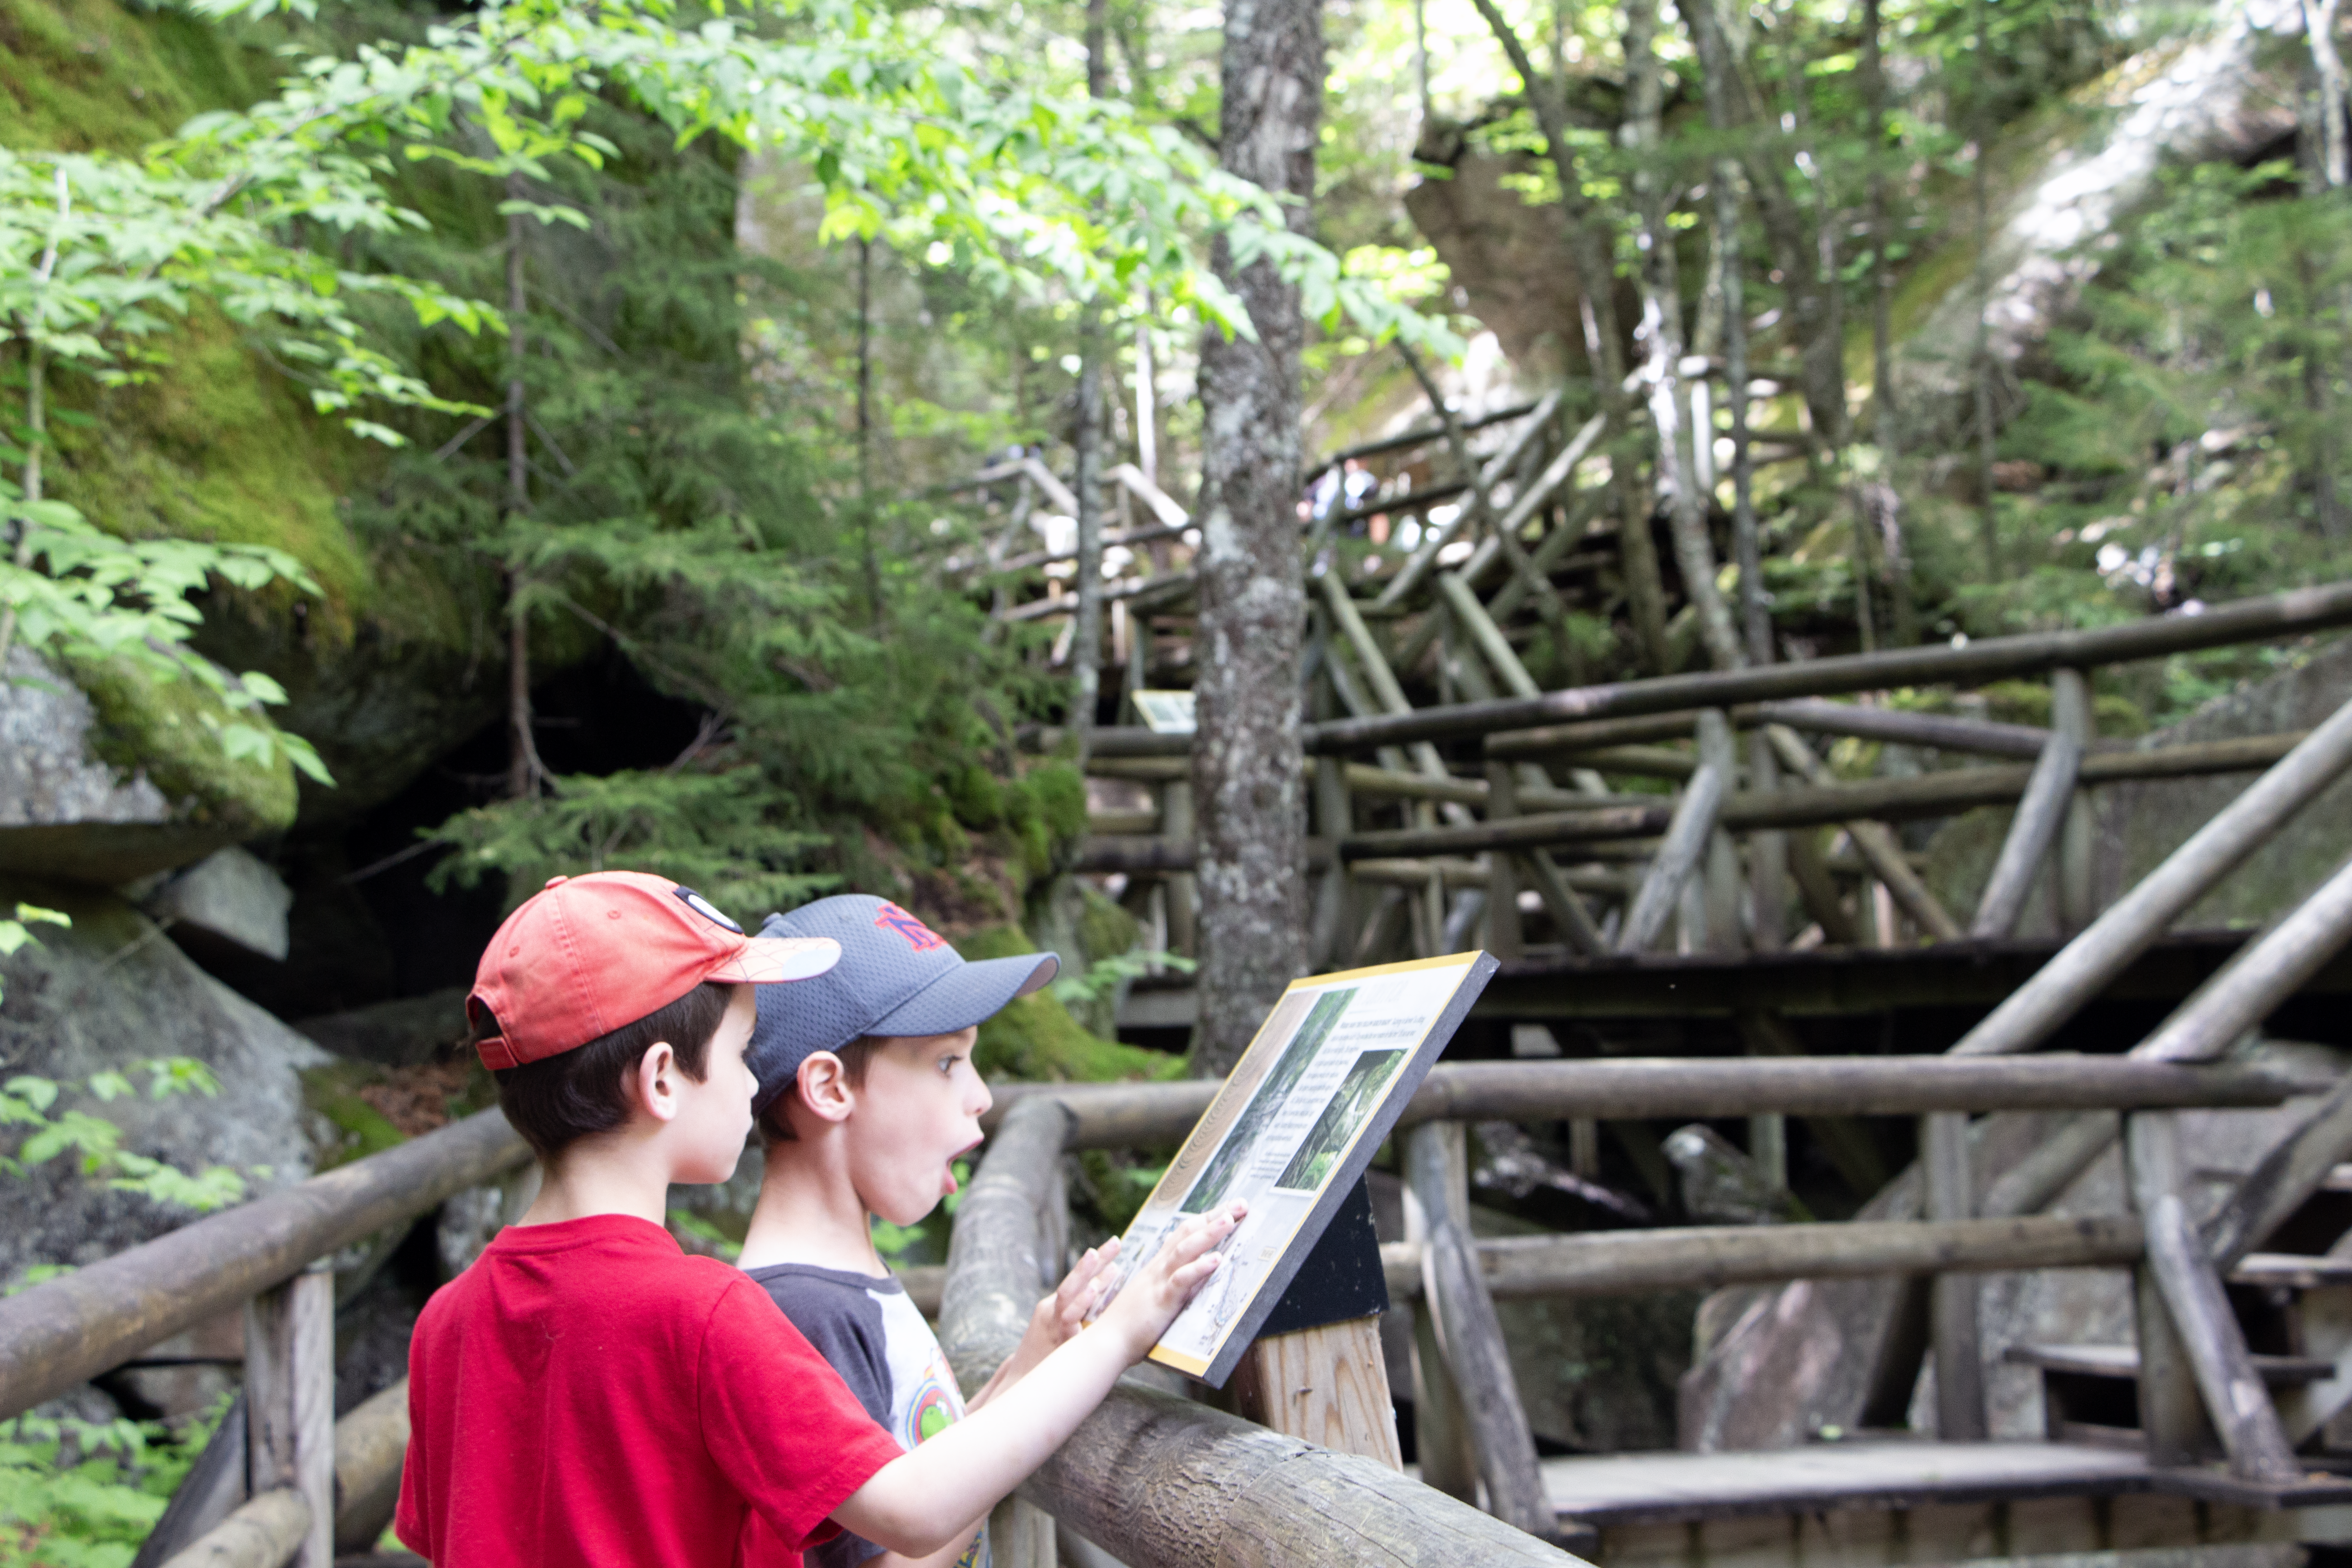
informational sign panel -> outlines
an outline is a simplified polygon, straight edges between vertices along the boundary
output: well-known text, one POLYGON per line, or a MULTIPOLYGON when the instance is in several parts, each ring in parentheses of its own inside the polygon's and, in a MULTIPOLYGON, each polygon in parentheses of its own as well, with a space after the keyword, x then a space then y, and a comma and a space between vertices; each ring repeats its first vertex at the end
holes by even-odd
POLYGON ((1195 693, 1190 690, 1160 690, 1139 689, 1132 695, 1136 709, 1149 730, 1155 733, 1192 734, 1196 729, 1195 693))
POLYGON ((1493 957, 1475 952, 1301 979, 1289 986, 1124 1236, 1118 1284, 1149 1261, 1183 1220, 1239 1198, 1248 1202, 1248 1215, 1223 1245, 1223 1262, 1153 1349, 1151 1359, 1221 1387, 1345 1199, 1497 965, 1493 957))

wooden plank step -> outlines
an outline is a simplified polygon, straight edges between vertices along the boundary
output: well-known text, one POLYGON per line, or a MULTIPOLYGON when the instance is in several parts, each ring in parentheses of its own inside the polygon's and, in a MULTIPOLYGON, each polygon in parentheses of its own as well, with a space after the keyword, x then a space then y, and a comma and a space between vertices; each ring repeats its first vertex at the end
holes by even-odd
POLYGON ((2152 1475, 2143 1455, 2116 1448, 2042 1442, 1953 1443, 1895 1440, 1825 1443, 1782 1450, 1727 1454, 1645 1453, 1550 1458, 1540 1463, 1548 1495, 1561 1518, 1595 1525, 1685 1522, 1744 1515, 1814 1512, 1834 1508, 1897 1509, 1927 1504, 2013 1500, 2058 1496, 2108 1496, 2148 1490, 2152 1475))
POLYGON ((2352 1284, 2352 1258, 2314 1257, 2278 1253, 2252 1253, 2245 1256, 2228 1278, 2233 1285, 2305 1290, 2323 1287, 2352 1284))
MULTIPOLYGON (((2035 1366, 2049 1371, 2091 1376, 2137 1377, 2139 1358, 2136 1347, 2126 1345, 2072 1344, 2019 1344, 2009 1347, 2004 1359, 2015 1363, 2035 1366)), ((2335 1363, 2323 1358, 2255 1354, 2250 1357, 2255 1369, 2270 1386, 2294 1385, 2323 1381, 2336 1375, 2335 1363)))

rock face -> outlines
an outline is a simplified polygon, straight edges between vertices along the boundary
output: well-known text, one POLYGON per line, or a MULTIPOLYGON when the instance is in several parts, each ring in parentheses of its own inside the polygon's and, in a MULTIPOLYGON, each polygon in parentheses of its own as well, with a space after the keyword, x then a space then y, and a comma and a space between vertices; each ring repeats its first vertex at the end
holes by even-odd
POLYGON ((170 922, 176 941, 186 946, 191 941, 220 942, 282 963, 289 951, 288 914, 294 897, 275 871, 241 847, 230 847, 215 853, 171 879, 147 899, 146 910, 160 922, 170 922))
MULTIPOLYGON (((193 690, 159 694, 152 682, 91 681, 95 692, 21 646, 9 649, 5 681, 0 681, 0 870, 110 885, 188 864, 238 838, 284 826, 292 818, 291 772, 228 764, 225 757, 209 772, 121 767, 109 758, 125 754, 124 742, 139 731, 177 727, 167 705, 190 708, 190 721, 201 717, 202 703, 193 690), (281 792, 275 773, 289 772, 281 792)), ((211 745, 209 736, 188 736, 180 748, 211 745)))
MULTIPOLYGON (((0 900, 26 899, 70 914, 71 929, 41 928, 39 944, 24 947, 5 963, 5 994, 0 1000, 0 1060, 9 1070, 78 1085, 103 1069, 127 1070, 143 1092, 104 1104, 68 1090, 58 1107, 89 1111, 121 1128, 123 1148, 188 1170, 224 1164, 242 1173, 252 1193, 302 1180, 312 1173, 312 1155, 299 1073, 330 1059, 317 1047, 205 974, 139 911, 115 896, 56 884, 0 885, 0 900), (163 1056, 189 1056, 207 1067, 223 1086, 218 1098, 187 1095, 152 1100, 133 1064, 163 1056)), ((68 1157, 0 1177, 0 1281, 12 1280, 36 1264, 89 1264, 187 1222, 190 1213, 85 1179, 68 1157)))

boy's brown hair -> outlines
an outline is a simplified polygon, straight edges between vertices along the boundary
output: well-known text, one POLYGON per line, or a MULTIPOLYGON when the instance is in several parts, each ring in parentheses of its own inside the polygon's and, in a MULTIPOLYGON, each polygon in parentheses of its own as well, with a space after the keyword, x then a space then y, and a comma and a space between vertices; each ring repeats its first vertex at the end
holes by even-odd
MULTIPOLYGON (((669 1043, 680 1070, 698 1084, 707 1078, 709 1046, 723 1022, 734 988, 726 983, 705 982, 655 1012, 570 1050, 494 1072, 506 1118, 544 1162, 576 1142, 623 1124, 630 1105, 625 1081, 653 1045, 669 1043)), ((499 1035, 500 1023, 478 1002, 473 1007, 477 1040, 499 1035)))
MULTIPOLYGON (((789 1089, 777 1094, 759 1114, 755 1123, 764 1149, 780 1142, 797 1142, 797 1135, 791 1127, 786 1106, 802 1099, 796 1075, 789 1089)), ((842 1061, 845 1079, 852 1088, 863 1088, 871 1058, 887 1041, 887 1037, 861 1036, 831 1052, 842 1061)))

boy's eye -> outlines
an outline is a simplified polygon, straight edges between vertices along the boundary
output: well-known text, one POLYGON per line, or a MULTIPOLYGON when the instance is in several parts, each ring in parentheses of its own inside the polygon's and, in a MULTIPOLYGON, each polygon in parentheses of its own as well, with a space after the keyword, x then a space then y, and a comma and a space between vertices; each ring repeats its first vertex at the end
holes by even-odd
POLYGON ((938 1065, 942 1075, 950 1075, 956 1064, 962 1058, 955 1055, 947 1055, 940 1058, 938 1065))

